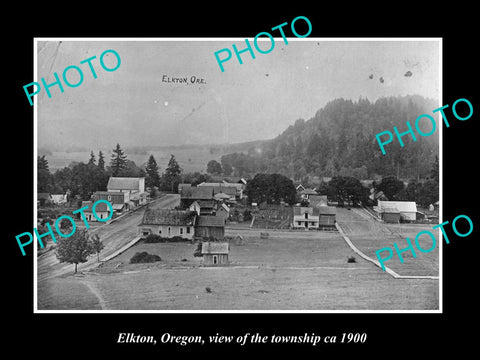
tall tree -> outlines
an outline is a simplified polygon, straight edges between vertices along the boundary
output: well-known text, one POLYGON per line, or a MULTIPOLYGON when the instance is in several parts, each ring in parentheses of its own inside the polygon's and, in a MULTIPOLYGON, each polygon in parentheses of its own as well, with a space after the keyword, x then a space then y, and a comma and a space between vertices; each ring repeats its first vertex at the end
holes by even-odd
POLYGON ((147 162, 145 170, 146 174, 145 184, 146 186, 151 188, 160 186, 160 179, 158 166, 153 154, 151 154, 147 162))
POLYGON ((430 176, 433 181, 439 182, 439 160, 438 155, 435 155, 435 159, 430 172, 430 176))
POLYGON ((58 239, 56 249, 56 256, 60 262, 65 262, 75 264, 75 269, 74 273, 77 273, 77 264, 86 262, 89 255, 92 254, 92 248, 91 244, 89 240, 88 230, 84 229, 77 229, 75 233, 71 236, 67 238, 62 238, 58 239))
POLYGON ((90 156, 90 158, 88 162, 89 165, 95 165, 95 160, 96 162, 95 156, 93 152, 94 151, 91 151, 90 156))
POLYGON ((100 149, 98 156, 98 162, 97 166, 100 168, 98 169, 105 170, 105 163, 104 156, 101 150, 100 149))
POLYGON ((163 175, 164 181, 164 185, 169 191, 174 192, 178 189, 178 184, 180 181, 180 177, 182 170, 178 163, 177 162, 174 155, 172 153, 171 156, 164 174, 163 175))
POLYGON ((389 200, 393 200, 397 199, 396 196, 398 194, 405 188, 404 183, 398 179, 394 176, 385 176, 387 177, 383 177, 380 183, 374 185, 378 191, 382 191, 389 200))
POLYGON ((222 167, 220 163, 215 160, 210 160, 207 164, 207 173, 211 174, 218 175, 222 173, 222 167))
POLYGON ((53 191, 53 183, 52 176, 50 173, 47 159, 45 159, 45 155, 37 156, 37 192, 47 192, 49 193, 53 191))
POLYGON ((112 174, 112 176, 119 176, 122 170, 126 169, 127 167, 127 157, 124 153, 119 144, 117 143, 116 147, 113 151, 113 153, 111 156, 110 166, 112 174))
POLYGON ((49 171, 49 168, 48 161, 45 157, 45 155, 41 155, 43 156, 37 156, 37 169, 40 170, 45 170, 49 171))

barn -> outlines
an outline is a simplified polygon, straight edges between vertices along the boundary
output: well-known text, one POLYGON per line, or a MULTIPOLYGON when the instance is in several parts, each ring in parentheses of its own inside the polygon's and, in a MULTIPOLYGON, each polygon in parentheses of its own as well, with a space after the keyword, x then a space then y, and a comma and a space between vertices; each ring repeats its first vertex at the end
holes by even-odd
POLYGON ((227 265, 229 262, 228 258, 229 250, 229 242, 212 242, 208 241, 202 243, 202 247, 203 265, 206 266, 212 266, 227 265))
POLYGON ((380 218, 383 218, 382 215, 385 211, 385 209, 389 209, 394 208, 398 210, 400 215, 400 220, 405 222, 412 221, 416 220, 417 207, 415 201, 384 201, 378 200, 378 206, 374 206, 374 210, 378 213, 380 218))
POLYGON ((196 225, 195 226, 195 237, 200 238, 213 238, 217 240, 223 240, 225 232, 225 222, 223 217, 211 216, 198 216, 196 225))

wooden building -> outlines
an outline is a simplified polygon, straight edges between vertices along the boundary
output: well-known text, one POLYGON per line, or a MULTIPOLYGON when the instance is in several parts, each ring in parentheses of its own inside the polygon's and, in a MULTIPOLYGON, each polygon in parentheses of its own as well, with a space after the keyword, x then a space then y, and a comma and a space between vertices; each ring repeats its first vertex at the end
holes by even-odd
MULTIPOLYGON (((378 206, 373 207, 376 212, 377 212, 379 217, 383 219, 383 215, 387 209, 390 213, 387 212, 387 214, 391 214, 391 209, 396 209, 399 213, 400 221, 408 222, 416 220, 417 208, 415 201, 384 201, 378 200, 378 206)), ((387 218, 390 218, 390 215, 387 215, 387 218)))
POLYGON ((145 237, 151 234, 156 234, 162 237, 173 238, 171 237, 178 236, 187 239, 192 239, 195 232, 194 227, 197 214, 193 211, 185 210, 157 209, 146 209, 142 221, 139 226, 139 234, 145 237))
POLYGON ((195 227, 195 232, 194 234, 196 238, 213 238, 217 240, 223 240, 225 233, 225 222, 222 217, 212 216, 198 216, 197 221, 195 227))
POLYGON ((213 242, 210 241, 202 243, 202 248, 201 252, 203 257, 203 266, 211 266, 228 265, 229 261, 228 257, 229 253, 229 242, 213 242))
POLYGON ((319 215, 319 228, 322 228, 335 227, 336 217, 335 207, 325 206, 320 206, 318 207, 319 215))
POLYGON ((293 208, 293 229, 303 229, 307 230, 312 229, 318 229, 319 225, 319 208, 307 207, 299 207, 297 206, 293 208))

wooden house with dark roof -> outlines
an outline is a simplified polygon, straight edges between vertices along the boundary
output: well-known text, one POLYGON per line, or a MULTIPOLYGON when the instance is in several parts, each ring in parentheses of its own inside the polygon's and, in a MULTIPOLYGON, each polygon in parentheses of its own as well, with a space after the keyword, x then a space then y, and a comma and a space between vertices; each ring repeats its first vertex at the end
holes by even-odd
POLYGON ((213 189, 208 187, 186 187, 182 189, 180 196, 181 204, 182 208, 188 208, 194 201, 207 200, 213 200, 214 196, 213 189))
POLYGON ((194 228, 196 221, 197 214, 193 211, 185 210, 157 209, 146 209, 142 221, 139 226, 139 231, 140 235, 145 237, 152 233, 164 237, 170 238, 177 236, 187 239, 193 239, 194 233, 194 228))
POLYGON ((200 238, 213 238, 217 240, 223 240, 225 235, 225 221, 222 217, 212 216, 198 216, 197 221, 195 227, 195 237, 200 238))

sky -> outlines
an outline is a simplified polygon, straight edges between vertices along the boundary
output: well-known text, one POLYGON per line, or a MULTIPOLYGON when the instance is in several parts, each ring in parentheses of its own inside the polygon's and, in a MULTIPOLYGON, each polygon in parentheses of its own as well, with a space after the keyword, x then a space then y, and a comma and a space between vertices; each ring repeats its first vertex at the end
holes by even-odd
MULTIPOLYGON (((299 118, 308 120, 327 103, 336 98, 357 100, 361 97, 374 101, 381 97, 416 94, 439 100, 441 66, 440 39, 370 39, 358 40, 354 39, 288 38, 288 44, 281 38, 275 38, 274 49, 267 54, 258 53, 250 39, 255 59, 247 51, 241 54, 243 64, 239 63, 232 48, 234 43, 240 51, 246 47, 244 38, 191 40, 173 39, 100 40, 90 39, 37 39, 37 83, 43 77, 47 84, 55 82, 54 73, 58 74, 64 88, 63 94, 56 85, 50 88, 51 98, 42 90, 34 98, 37 114, 37 147, 63 148, 82 145, 87 148, 111 147, 118 143, 124 146, 152 146, 195 144, 222 144, 274 138, 299 118), (78 87, 68 87, 62 80, 63 69, 71 65, 79 66, 83 74, 83 81, 78 87), (102 68, 99 61, 101 53, 110 49, 115 50, 121 58, 121 63, 117 70, 109 72, 102 68), (225 71, 221 71, 213 53, 227 47, 232 53, 231 59, 223 63, 225 71), (79 63, 93 56, 97 57, 91 61, 97 75, 94 79, 87 63, 79 63), (188 83, 167 82, 168 78, 186 78, 188 83), (191 84, 192 77, 203 81, 191 84)), ((106 67, 114 67, 117 61, 111 52, 104 57, 106 67)), ((79 81, 78 72, 69 69, 66 79, 74 84, 79 81)), ((273 45, 267 37, 261 37, 258 46, 265 51, 273 45)))

